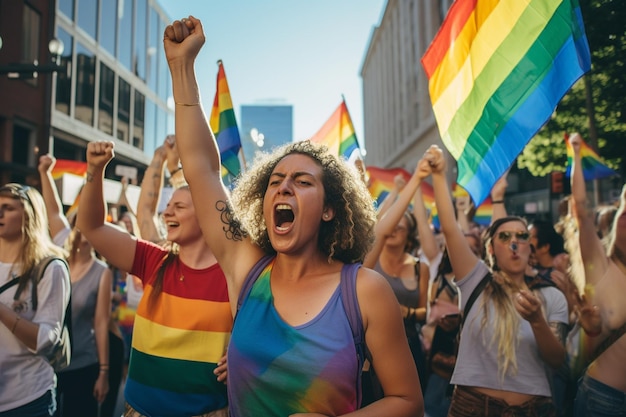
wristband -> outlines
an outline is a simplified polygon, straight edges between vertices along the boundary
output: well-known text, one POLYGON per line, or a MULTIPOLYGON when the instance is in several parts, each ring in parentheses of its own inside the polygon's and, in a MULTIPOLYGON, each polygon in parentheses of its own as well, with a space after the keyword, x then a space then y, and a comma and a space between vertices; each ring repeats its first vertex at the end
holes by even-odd
POLYGON ((492 200, 492 202, 490 203, 495 204, 504 204, 504 200, 492 200))
POLYGON ((198 106, 202 103, 199 102, 193 103, 185 103, 175 102, 175 104, 180 106, 187 107, 191 107, 198 106))

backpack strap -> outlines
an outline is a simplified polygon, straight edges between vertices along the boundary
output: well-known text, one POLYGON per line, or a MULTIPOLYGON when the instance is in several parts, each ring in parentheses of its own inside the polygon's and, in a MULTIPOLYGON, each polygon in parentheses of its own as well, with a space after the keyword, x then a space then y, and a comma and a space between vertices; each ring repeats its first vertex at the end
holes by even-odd
POLYGON ((487 284, 491 282, 494 276, 488 271, 479 283, 472 292, 469 297, 464 309, 460 324, 460 329, 462 328, 466 318, 468 315, 473 305, 480 294, 483 291, 487 284))
POLYGON ((265 267, 274 259, 274 255, 266 255, 259 260, 253 267, 248 274, 241 288, 238 296, 237 307, 237 311, 239 311, 244 301, 247 297, 252 287, 265 267))
POLYGON ((340 288, 342 303, 350 325, 356 350, 358 365, 357 394, 357 403, 360 408, 362 398, 361 381, 362 370, 366 358, 371 359, 369 352, 366 347, 361 313, 356 292, 356 279, 358 271, 361 266, 360 262, 352 264, 344 264, 341 271, 340 288))
POLYGON ((15 285, 19 282, 20 277, 16 277, 6 283, 0 287, 0 293, 2 293, 8 289, 15 285))

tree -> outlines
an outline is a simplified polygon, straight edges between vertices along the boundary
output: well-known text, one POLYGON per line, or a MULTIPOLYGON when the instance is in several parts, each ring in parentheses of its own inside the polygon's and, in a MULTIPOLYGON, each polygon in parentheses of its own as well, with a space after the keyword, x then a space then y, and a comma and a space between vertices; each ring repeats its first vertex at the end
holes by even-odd
POLYGON ((561 102, 551 119, 529 143, 518 159, 518 167, 528 169, 533 176, 544 176, 553 171, 564 171, 566 167, 566 153, 563 136, 564 132, 579 131, 606 162, 610 166, 626 177, 626 103, 626 84, 623 76, 626 70, 626 7, 623 0, 579 0, 592 57, 592 68, 590 73, 585 76, 590 87, 597 142, 590 138, 589 112, 587 111, 585 79, 579 80, 561 102))

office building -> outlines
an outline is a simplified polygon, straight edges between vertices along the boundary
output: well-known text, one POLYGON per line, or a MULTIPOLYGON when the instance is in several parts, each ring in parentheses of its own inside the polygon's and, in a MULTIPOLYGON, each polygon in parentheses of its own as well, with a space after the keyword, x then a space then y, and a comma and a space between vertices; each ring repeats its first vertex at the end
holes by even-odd
POLYGON ((242 146, 246 163, 247 164, 251 163, 257 151, 268 151, 274 147, 293 141, 293 106, 289 105, 267 104, 261 105, 241 105, 241 120, 240 129, 242 146))

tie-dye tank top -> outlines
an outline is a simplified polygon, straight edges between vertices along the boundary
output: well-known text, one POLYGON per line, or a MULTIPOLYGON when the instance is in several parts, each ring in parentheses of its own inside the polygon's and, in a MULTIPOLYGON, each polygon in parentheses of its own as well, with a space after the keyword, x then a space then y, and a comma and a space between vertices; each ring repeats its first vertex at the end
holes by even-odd
POLYGON ((314 412, 329 416, 345 414, 357 409, 357 395, 356 391, 358 371, 356 351, 349 322, 344 309, 339 286, 319 315, 307 323, 295 327, 288 324, 282 319, 274 307, 270 284, 270 278, 273 265, 273 259, 261 272, 237 314, 228 351, 228 391, 231 417, 270 416, 284 417, 296 413, 314 412))

